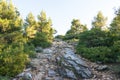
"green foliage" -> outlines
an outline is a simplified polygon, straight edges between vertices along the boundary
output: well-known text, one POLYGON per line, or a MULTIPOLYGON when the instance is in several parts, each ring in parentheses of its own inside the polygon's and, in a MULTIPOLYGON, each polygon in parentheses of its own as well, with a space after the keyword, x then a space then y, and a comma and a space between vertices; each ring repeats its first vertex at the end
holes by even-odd
POLYGON ((25 48, 22 47, 22 43, 21 45, 17 44, 13 44, 11 45, 5 47, 7 48, 4 48, 0 54, 0 74, 4 76, 7 76, 5 75, 10 76, 14 76, 19 73, 22 72, 25 67, 25 64, 29 61, 28 56, 28 55, 24 53, 23 49, 25 48))
POLYGON ((0 3, 0 75, 5 76, 14 76, 23 71, 23 70, 26 66, 26 63, 29 62, 29 55, 33 54, 30 49, 31 49, 30 47, 26 46, 26 40, 27 39, 23 38, 22 28, 21 26, 23 25, 22 20, 20 17, 20 15, 16 8, 13 6, 12 2, 8 3, 7 1, 3 0, 1 0, 0 3))
POLYGON ((110 48, 102 46, 97 47, 93 47, 87 48, 82 46, 77 48, 77 53, 81 54, 82 56, 86 58, 91 60, 92 61, 96 62, 99 61, 104 63, 109 62, 115 62, 116 58, 117 57, 112 55, 116 55, 112 53, 110 48))
POLYGON ((52 23, 51 19, 47 19, 46 17, 46 13, 42 11, 40 15, 38 15, 38 20, 37 24, 38 22, 37 29, 36 28, 37 32, 35 37, 32 41, 32 42, 35 46, 39 46, 44 47, 42 48, 49 47, 51 45, 53 38, 53 31, 52 26, 51 28, 52 23))
MULTIPOLYGON (((109 41, 112 41, 109 35, 108 36, 109 32, 102 31, 99 29, 91 29, 91 30, 84 32, 81 34, 80 33, 80 37, 78 45, 76 49, 77 49, 77 53, 81 54, 82 56, 91 60, 92 61, 96 61, 94 62, 99 61, 100 61, 104 63, 109 62, 116 62, 118 58, 118 53, 115 53, 114 49, 113 51, 113 47, 116 49, 111 43, 114 43, 109 41)), ((116 43, 115 46, 117 46, 116 43)))
POLYGON ((48 40, 46 34, 44 33, 37 33, 35 38, 31 41, 35 47, 40 46, 44 48, 48 47, 52 44, 48 41, 46 40, 48 40))
POLYGON ((101 11, 100 10, 95 18, 94 16, 94 21, 92 23, 92 28, 102 29, 102 28, 106 26, 106 24, 107 18, 104 17, 101 11))
POLYGON ((112 56, 115 56, 117 60, 116 61, 116 62, 120 62, 120 40, 116 41, 115 40, 113 46, 111 46, 112 52, 113 53, 115 54, 112 56))
POLYGON ((77 34, 66 34, 63 39, 64 40, 70 40, 75 39, 79 39, 79 35, 77 34))
POLYGON ((59 35, 55 36, 55 38, 63 40, 64 39, 64 35, 59 35))
POLYGON ((36 47, 32 44, 24 44, 24 50, 23 50, 25 54, 26 54, 31 58, 32 58, 36 57, 35 48, 36 47))
POLYGON ((1 0, 0 3, 0 25, 1 23, 0 28, 0 33, 9 33, 13 31, 20 30, 21 28, 22 23, 22 19, 20 18, 19 13, 15 7, 14 7, 12 3, 7 3, 7 1, 1 0))
POLYGON ((12 3, 13 2, 8 3, 7 1, 3 0, 1 0, 0 3, 0 75, 5 76, 12 76, 12 77, 23 71, 23 70, 26 66, 26 65, 29 61, 29 57, 35 57, 35 47, 39 46, 46 47, 50 46, 53 39, 53 31, 54 31, 51 26, 52 24, 51 20, 46 18, 46 14, 43 12, 42 11, 40 15, 38 15, 38 22, 37 22, 32 14, 33 13, 29 13, 25 20, 25 21, 24 25, 23 25, 23 21, 20 17, 20 13, 17 10, 12 3), (25 26, 23 27, 21 26, 25 26))
POLYGON ((25 31, 24 32, 26 37, 28 41, 32 38, 34 38, 37 31, 36 30, 37 23, 35 19, 35 18, 32 13, 29 13, 25 20, 24 27, 23 27, 25 31))
POLYGON ((86 25, 82 25, 78 19, 73 19, 72 23, 71 21, 72 26, 71 24, 71 29, 67 31, 65 36, 64 39, 64 40, 77 39, 79 38, 79 34, 85 31, 87 31, 87 29, 86 25))
POLYGON ((120 7, 117 12, 116 10, 116 15, 111 24, 110 25, 110 32, 112 33, 110 33, 113 40, 114 41, 120 40, 120 7))
POLYGON ((119 34, 120 32, 120 7, 117 12, 116 10, 116 15, 111 24, 110 25, 110 29, 113 34, 114 32, 114 36, 115 34, 119 36, 120 36, 119 34))
POLYGON ((92 23, 93 27, 91 30, 83 32, 84 33, 79 34, 80 38, 79 37, 79 42, 76 48, 77 49, 77 53, 80 54, 86 58, 90 59, 92 61, 100 61, 105 63, 108 62, 120 62, 120 37, 119 32, 120 34, 119 26, 120 28, 119 24, 120 18, 119 12, 120 14, 120 10, 119 9, 115 18, 114 17, 112 24, 111 22, 111 27, 109 29, 111 30, 102 30, 102 26, 105 26, 105 19, 102 15, 101 13, 98 13, 97 17, 95 19, 92 23))
POLYGON ((85 44, 87 48, 88 47, 92 47, 103 46, 107 46, 108 40, 109 39, 108 36, 108 32, 102 31, 99 29, 92 29, 88 31, 86 31, 80 34, 80 39, 79 44, 85 44))
POLYGON ((47 47, 49 47, 51 45, 53 38, 53 33, 54 31, 52 27, 51 28, 52 24, 52 23, 51 19, 47 19, 46 14, 46 13, 42 11, 40 14, 39 16, 38 14, 38 21, 36 21, 33 15, 31 14, 33 13, 29 13, 25 20, 26 21, 24 25, 25 32, 25 36, 27 40, 28 43, 31 43, 36 47, 40 46, 44 48, 47 47))
POLYGON ((50 26, 52 26, 52 22, 50 18, 48 19, 47 20, 46 13, 42 11, 40 15, 38 15, 38 21, 37 32, 39 33, 43 33, 47 35, 43 35, 47 37, 47 41, 50 42, 52 42, 53 38, 53 33, 54 31, 52 27, 50 26))

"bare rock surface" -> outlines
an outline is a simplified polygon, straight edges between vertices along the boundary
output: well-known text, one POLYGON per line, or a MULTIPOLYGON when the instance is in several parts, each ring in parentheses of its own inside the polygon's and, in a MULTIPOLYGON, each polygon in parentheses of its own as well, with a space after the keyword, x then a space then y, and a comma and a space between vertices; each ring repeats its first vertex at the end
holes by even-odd
POLYGON ((37 49, 37 57, 32 59, 31 60, 30 65, 31 63, 31 67, 28 67, 30 68, 23 70, 25 71, 21 73, 15 78, 13 80, 46 80, 120 80, 114 77, 116 76, 113 74, 108 70, 106 70, 107 66, 101 65, 91 62, 86 59, 83 58, 79 55, 75 54, 75 51, 73 46, 63 41, 59 40, 55 40, 52 45, 51 47, 41 50, 41 49, 39 46, 37 49), (103 70, 105 71, 102 71, 103 70))

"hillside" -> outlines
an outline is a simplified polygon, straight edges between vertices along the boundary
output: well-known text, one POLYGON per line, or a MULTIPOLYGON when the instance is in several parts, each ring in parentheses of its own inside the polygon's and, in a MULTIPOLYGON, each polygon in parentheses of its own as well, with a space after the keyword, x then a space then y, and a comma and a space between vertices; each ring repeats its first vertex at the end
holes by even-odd
MULTIPOLYGON (((116 76, 112 72, 111 70, 108 70, 109 67, 105 65, 101 64, 97 64, 89 61, 83 58, 76 54, 75 54, 71 56, 71 53, 75 52, 74 47, 63 41, 59 40, 54 40, 54 41, 51 47, 45 49, 44 48, 42 52, 38 52, 36 56, 36 58, 31 59, 31 63, 27 69, 22 73, 17 76, 18 78, 12 79, 14 80, 18 80, 19 77, 20 78, 24 78, 24 80, 26 80, 31 77, 34 80, 82 80, 80 79, 85 80, 118 80, 116 76), (82 72, 78 74, 80 75, 76 75, 76 73, 74 73, 74 69, 70 69, 70 66, 68 65, 72 64, 72 66, 77 65, 74 63, 67 63, 70 61, 74 61, 74 55, 80 59, 76 59, 76 63, 77 61, 80 62, 76 64, 80 64, 79 68, 82 68, 77 72, 82 72), (68 56, 68 62, 66 61, 65 60, 64 56, 68 56), (61 60, 61 62, 59 61, 57 60, 61 60)), ((39 49, 41 49, 40 47, 39 49)))

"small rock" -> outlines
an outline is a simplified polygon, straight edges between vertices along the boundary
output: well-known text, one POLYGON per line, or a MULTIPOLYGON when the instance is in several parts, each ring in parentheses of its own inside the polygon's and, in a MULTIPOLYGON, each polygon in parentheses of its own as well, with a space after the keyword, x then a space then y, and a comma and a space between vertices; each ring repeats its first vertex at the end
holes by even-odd
POLYGON ((102 66, 98 66, 96 69, 96 70, 101 71, 108 70, 108 66, 106 65, 100 65, 102 66))
POLYGON ((53 77, 56 76, 56 72, 53 70, 48 70, 48 75, 49 77, 53 77))
POLYGON ((21 80, 32 80, 32 74, 29 72, 23 72, 21 73, 16 77, 21 78, 23 79, 21 80))
POLYGON ((54 52, 50 49, 44 49, 43 52, 45 54, 52 54, 54 52))
POLYGON ((77 80, 76 79, 76 77, 73 71, 67 69, 65 70, 66 72, 66 76, 69 78, 77 80))
POLYGON ((21 78, 24 80, 32 80, 32 76, 31 73, 28 72, 23 74, 25 75, 21 78))

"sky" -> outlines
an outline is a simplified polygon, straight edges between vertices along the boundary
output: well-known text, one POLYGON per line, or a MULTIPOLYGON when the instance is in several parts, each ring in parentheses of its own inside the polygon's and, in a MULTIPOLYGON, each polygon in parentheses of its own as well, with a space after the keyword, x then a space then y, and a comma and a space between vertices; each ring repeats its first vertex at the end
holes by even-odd
POLYGON ((71 21, 74 19, 79 19, 81 23, 82 24, 86 24, 89 29, 91 28, 91 23, 95 16, 97 15, 98 11, 102 11, 103 15, 108 18, 107 25, 109 25, 112 20, 113 19, 115 15, 114 14, 116 8, 117 10, 120 6, 120 0, 12 0, 13 3, 17 8, 20 13, 22 18, 25 19, 29 12, 32 12, 35 17, 37 17, 38 13, 39 15, 41 11, 45 11, 48 18, 50 17, 52 20, 53 25, 52 27, 57 30, 57 34, 63 35, 69 30, 71 25, 71 21))

